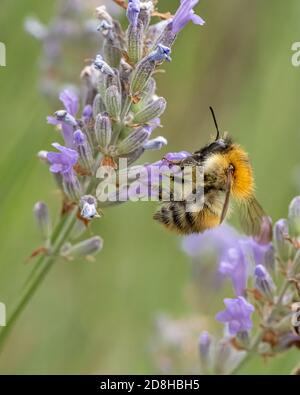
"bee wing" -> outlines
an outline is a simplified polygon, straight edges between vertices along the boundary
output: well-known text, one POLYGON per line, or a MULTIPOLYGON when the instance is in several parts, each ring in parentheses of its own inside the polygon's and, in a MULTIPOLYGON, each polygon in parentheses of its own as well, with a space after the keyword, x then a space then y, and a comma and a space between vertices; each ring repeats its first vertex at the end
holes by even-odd
POLYGON ((263 218, 267 216, 259 203, 254 196, 245 201, 240 203, 240 208, 239 212, 241 225, 244 231, 248 235, 259 235, 261 229, 263 218))

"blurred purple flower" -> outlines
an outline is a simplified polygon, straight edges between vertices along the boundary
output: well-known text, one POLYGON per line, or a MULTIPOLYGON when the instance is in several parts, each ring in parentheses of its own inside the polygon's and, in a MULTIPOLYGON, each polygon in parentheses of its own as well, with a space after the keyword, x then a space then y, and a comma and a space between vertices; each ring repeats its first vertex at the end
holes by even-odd
POLYGON ((196 15, 193 9, 199 1, 200 0, 181 0, 180 5, 171 23, 172 32, 173 34, 177 34, 180 30, 182 30, 189 21, 191 21, 195 24, 202 25, 204 25, 205 22, 200 16, 196 15))
POLYGON ((222 224, 222 225, 216 228, 208 230, 201 234, 194 234, 183 238, 182 247, 184 252, 193 258, 200 258, 204 256, 207 251, 214 251, 217 253, 218 257, 222 257, 226 252, 226 251, 237 243, 239 236, 233 227, 226 224, 222 224))
POLYGON ((251 260, 256 265, 263 265, 268 266, 269 261, 272 260, 273 254, 273 247, 272 243, 262 244, 260 244, 251 237, 246 237, 248 238, 243 239, 242 243, 245 256, 251 260))
POLYGON ((240 332, 245 332, 249 331, 252 327, 252 323, 251 316, 254 311, 254 306, 247 302, 244 297, 239 296, 238 298, 234 299, 224 299, 224 303, 227 308, 223 311, 219 312, 216 316, 216 319, 221 322, 228 325, 230 335, 234 336, 240 332))
POLYGON ((232 283, 236 296, 244 295, 247 284, 247 276, 248 278, 247 269, 247 262, 244 255, 239 243, 236 243, 236 247, 232 247, 228 249, 221 259, 219 267, 219 273, 231 279, 232 283))
POLYGON ((53 143, 52 146, 56 148, 56 149, 60 151, 59 153, 55 152, 47 152, 47 158, 50 164, 50 171, 53 173, 59 173, 63 176, 67 178, 73 174, 73 167, 76 163, 78 159, 78 154, 75 150, 68 148, 64 147, 57 143, 53 143))

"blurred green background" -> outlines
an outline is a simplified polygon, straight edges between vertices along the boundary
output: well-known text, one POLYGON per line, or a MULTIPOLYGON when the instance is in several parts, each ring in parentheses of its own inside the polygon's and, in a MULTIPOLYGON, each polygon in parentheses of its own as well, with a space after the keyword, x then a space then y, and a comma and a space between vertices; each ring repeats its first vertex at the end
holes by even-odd
MULTIPOLYGON (((254 166, 259 200, 274 220, 286 216, 288 204, 297 191, 293 181, 294 168, 299 164, 300 120, 300 69, 291 65, 291 43, 300 40, 299 20, 300 4, 299 0, 289 0, 288 5, 279 0, 203 0, 197 11, 207 21, 204 28, 189 25, 180 35, 173 50, 172 62, 164 67, 168 73, 158 76, 159 94, 167 98, 168 107, 163 119, 164 130, 158 131, 168 138, 169 144, 167 150, 146 155, 145 160, 157 160, 167 151, 194 150, 206 142, 214 129, 208 108, 211 104, 215 108, 221 129, 230 131, 231 135, 248 150, 254 166)), ((0 372, 13 374, 150 373, 156 372, 149 350, 149 340, 153 335, 153 318, 157 312, 165 312, 176 317, 195 312, 195 307, 188 303, 185 291, 191 275, 189 261, 180 249, 180 239, 166 231, 151 220, 156 204, 140 202, 106 210, 103 219, 93 226, 94 233, 102 236, 105 242, 104 251, 97 256, 96 262, 57 263, 18 322, 0 358, 0 372)), ((46 167, 37 161, 36 152, 41 149, 48 149, 57 136, 50 126, 45 123, 45 116, 54 110, 38 91, 40 44, 23 32, 23 20, 29 14, 35 14, 46 23, 53 14, 55 2, 1 0, 0 39, 7 46, 7 67, 0 67, 0 102, 2 142, 0 146, 0 202, 1 218, 0 301, 5 302, 9 315, 30 270, 30 264, 25 264, 25 258, 41 242, 32 217, 32 206, 38 199, 48 202, 55 217, 59 207, 54 183, 46 167)), ((297 352, 293 351, 269 361, 255 360, 243 368, 245 373, 289 373, 300 357, 297 352)), ((164 11, 176 9, 178 1, 160 0, 160 9, 164 11)), ((79 70, 85 65, 73 65, 79 70)))

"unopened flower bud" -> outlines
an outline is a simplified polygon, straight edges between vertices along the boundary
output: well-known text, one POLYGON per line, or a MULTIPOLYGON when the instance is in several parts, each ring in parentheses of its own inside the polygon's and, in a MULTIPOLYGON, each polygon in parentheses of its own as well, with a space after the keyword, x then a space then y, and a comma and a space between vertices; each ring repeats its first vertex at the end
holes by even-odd
POLYGON ((128 154, 143 146, 143 145, 148 138, 149 134, 147 130, 143 128, 140 128, 130 134, 125 139, 121 141, 117 148, 117 151, 119 155, 126 154, 128 154))
POLYGON ((113 23, 113 20, 109 13, 107 12, 106 7, 107 6, 103 5, 96 8, 97 19, 98 18, 100 20, 104 20, 111 24, 113 23))
POLYGON ((79 154, 79 159, 83 167, 83 168, 87 169, 92 170, 94 165, 94 161, 92 151, 89 143, 86 136, 81 130, 78 130, 74 132, 74 144, 77 149, 77 151, 79 154))
POLYGON ((154 6, 152 1, 145 1, 140 4, 140 8, 139 19, 143 24, 145 32, 148 29, 151 18, 151 15, 154 9, 154 6))
POLYGON ((201 366, 204 371, 207 371, 211 362, 210 360, 211 354, 211 349, 212 339, 210 334, 206 331, 205 331, 200 334, 200 335, 198 343, 199 345, 199 353, 201 362, 201 366))
POLYGON ((300 236, 300 196, 296 196, 291 202, 289 208, 288 221, 289 229, 289 233, 292 237, 296 237, 296 238, 300 236))
POLYGON ((81 215, 84 219, 86 219, 90 220, 94 218, 100 218, 101 216, 97 211, 97 201, 95 197, 91 195, 85 195, 80 199, 81 215))
POLYGON ((129 59, 131 64, 135 64, 142 58, 143 52, 143 38, 144 29, 142 21, 138 21, 136 25, 129 25, 127 32, 127 51, 129 59))
POLYGON ((77 177, 74 173, 70 173, 72 174, 64 175, 62 183, 63 185, 63 189, 66 195, 69 199, 73 201, 77 201, 79 200, 81 195, 82 195, 82 190, 81 185, 77 177))
POLYGON ((52 228, 51 220, 48 207, 45 203, 41 202, 37 202, 34 206, 33 212, 39 228, 41 234, 44 239, 48 239, 49 238, 51 234, 52 228))
POLYGON ((99 236, 95 236, 93 237, 85 240, 76 244, 65 247, 62 252, 63 256, 69 257, 72 258, 79 258, 88 256, 93 255, 100 251, 103 247, 103 241, 99 236))
POLYGON ((254 272, 255 280, 255 288, 261 292, 263 296, 265 296, 268 300, 272 301, 273 299, 273 293, 275 289, 275 285, 270 275, 266 269, 263 265, 257 265, 254 272))
POLYGON ((169 55, 171 51, 170 48, 164 46, 159 44, 156 49, 143 59, 139 62, 133 75, 130 88, 131 94, 133 96, 142 94, 144 88, 147 84, 155 69, 157 63, 160 63, 165 60, 170 61, 171 59, 169 55))
POLYGON ((100 94, 98 93, 95 97, 93 103, 93 117, 96 118, 96 116, 100 113, 105 112, 105 105, 100 94))
POLYGON ((129 0, 128 3, 126 14, 127 17, 130 23, 130 24, 135 26, 137 24, 138 18, 140 11, 140 0, 129 0))
POLYGON ((156 82, 154 78, 150 78, 147 84, 144 88, 140 96, 140 99, 139 106, 144 106, 147 104, 152 100, 156 90, 156 82))
POLYGON ((150 103, 143 109, 134 116, 134 118, 133 122, 136 123, 141 124, 146 123, 151 120, 159 117, 162 115, 166 108, 166 104, 167 104, 165 99, 161 97, 155 100, 150 103))
POLYGON ((121 96, 118 89, 115 85, 113 85, 108 88, 107 88, 105 96, 105 102, 107 110, 111 117, 117 119, 119 118, 121 110, 121 96))
POLYGON ((64 110, 60 110, 55 112, 55 115, 58 121, 60 121, 64 122, 69 125, 75 127, 78 125, 76 119, 70 114, 66 111, 64 110))
POLYGON ((274 230, 274 236, 273 234, 274 241, 274 245, 279 258, 284 262, 288 261, 291 256, 291 251, 292 247, 290 242, 287 240, 288 234, 289 236, 288 221, 285 219, 280 219, 275 223, 274 230))
POLYGON ((107 148, 111 141, 112 132, 111 121, 107 113, 102 113, 104 114, 98 114, 96 118, 95 125, 95 132, 96 140, 100 147, 100 148, 104 149, 107 148))
POLYGON ((155 138, 147 141, 144 145, 143 148, 146 150, 159 150, 163 147, 166 146, 168 142, 167 141, 163 136, 159 136, 155 138))
POLYGON ((37 157, 42 161, 46 163, 48 163, 48 161, 47 157, 48 151, 42 150, 37 153, 37 157))

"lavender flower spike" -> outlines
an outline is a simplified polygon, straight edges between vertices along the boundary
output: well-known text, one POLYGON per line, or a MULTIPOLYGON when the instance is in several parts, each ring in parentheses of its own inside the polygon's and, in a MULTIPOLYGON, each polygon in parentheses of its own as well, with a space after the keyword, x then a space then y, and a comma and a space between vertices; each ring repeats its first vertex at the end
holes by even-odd
POLYGON ((131 25, 136 26, 137 24, 138 19, 140 11, 140 0, 128 0, 127 14, 126 12, 126 14, 129 21, 131 25))
POLYGON ((230 335, 234 336, 239 333, 244 332, 248 332, 252 327, 252 323, 251 316, 254 311, 253 305, 246 301, 243 297, 240 296, 236 299, 224 299, 224 303, 226 307, 226 310, 220 312, 216 315, 216 319, 221 322, 228 325, 230 335))
POLYGON ((182 30, 189 21, 191 21, 195 24, 200 25, 204 25, 205 22, 200 16, 196 15, 193 9, 198 2, 200 0, 181 0, 181 3, 171 23, 172 23, 172 33, 176 35, 178 32, 182 30))

